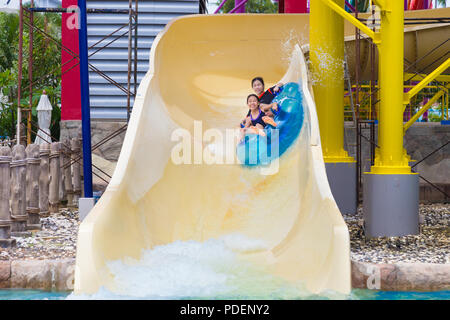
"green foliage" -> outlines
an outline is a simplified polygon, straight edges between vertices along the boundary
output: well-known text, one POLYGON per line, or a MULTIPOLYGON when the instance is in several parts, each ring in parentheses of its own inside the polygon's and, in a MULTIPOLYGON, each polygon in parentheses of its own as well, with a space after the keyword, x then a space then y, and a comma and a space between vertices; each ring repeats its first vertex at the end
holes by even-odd
POLYGON ((13 68, 13 64, 17 59, 17 47, 15 44, 19 43, 18 42, 19 24, 19 20, 17 15, 11 14, 0 13, 0 73, 13 68))
MULTIPOLYGON (((278 4, 272 3, 272 1, 270 0, 249 0, 246 4, 246 12, 249 13, 277 13, 278 11, 278 4)), ((227 13, 233 9, 235 5, 235 4, 234 0, 228 0, 221 10, 219 11, 222 13, 227 13)), ((220 0, 217 2, 218 6, 221 2, 220 0)))
MULTIPOLYGON (((18 88, 17 84, 18 74, 19 23, 19 14, 12 14, 0 13, 0 88, 10 103, 0 106, 0 136, 14 137, 16 128, 15 119, 17 119, 17 111, 18 103, 17 98, 18 88)), ((32 110, 32 121, 37 124, 37 115, 36 108, 43 90, 45 89, 53 107, 51 131, 53 136, 58 140, 59 136, 60 109, 58 105, 60 101, 61 61, 61 50, 54 41, 45 37, 43 33, 34 28, 33 35, 33 81, 32 110)), ((59 40, 61 36, 61 15, 49 13, 34 13, 34 25, 47 33, 54 39, 59 40)), ((30 107, 30 97, 28 73, 29 51, 29 27, 24 23, 22 81, 22 91, 20 105, 24 107, 30 107)), ((37 131, 36 125, 32 130, 37 131)))
POLYGON ((15 130, 16 108, 12 107, 10 103, 8 103, 11 95, 15 86, 15 78, 9 69, 5 71, 0 73, 0 89, 2 93, 6 98, 6 101, 0 101, 0 137, 12 137, 15 130))

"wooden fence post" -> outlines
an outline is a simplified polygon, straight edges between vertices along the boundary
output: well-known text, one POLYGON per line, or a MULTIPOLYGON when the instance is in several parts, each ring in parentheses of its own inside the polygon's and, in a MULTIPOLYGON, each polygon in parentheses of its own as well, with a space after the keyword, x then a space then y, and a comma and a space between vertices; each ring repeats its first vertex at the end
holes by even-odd
POLYGON ((39 189, 40 167, 40 149, 39 145, 33 144, 29 144, 26 149, 27 159, 27 202, 28 224, 28 230, 40 230, 41 228, 39 213, 40 212, 39 205, 39 189))
POLYGON ((66 139, 63 143, 65 156, 64 167, 65 167, 63 172, 65 185, 65 189, 67 197, 67 205, 69 206, 73 206, 73 194, 72 175, 70 161, 71 163, 71 153, 72 155, 70 141, 66 139))
POLYGON ((55 213, 59 212, 59 190, 60 184, 59 185, 60 172, 60 158, 61 142, 55 142, 51 144, 50 163, 50 180, 49 195, 50 209, 50 213, 55 213))
POLYGON ((12 191, 11 200, 11 213, 12 223, 11 232, 13 236, 25 236, 30 234, 27 230, 27 221, 28 217, 26 211, 26 164, 25 147, 22 145, 14 145, 12 152, 12 159, 11 168, 12 172, 11 177, 12 177, 11 182, 12 191))
POLYGON ((80 140, 78 138, 74 138, 72 139, 71 140, 72 158, 73 164, 73 181, 74 193, 73 202, 75 206, 78 206, 78 201, 81 196, 81 171, 80 167, 81 160, 77 161, 75 161, 80 154, 81 150, 80 144, 80 140))
POLYGON ((49 217, 49 187, 50 181, 49 162, 50 148, 50 144, 41 144, 40 147, 40 167, 39 190, 39 199, 40 217, 49 217))
POLYGON ((66 157, 65 152, 65 147, 64 143, 61 143, 60 154, 59 165, 60 163, 59 180, 59 199, 60 203, 65 202, 67 199, 65 185, 64 165, 66 157))
POLYGON ((10 196, 11 192, 10 177, 10 164, 12 159, 11 154, 11 149, 7 146, 3 146, 5 147, 0 147, 0 247, 4 248, 8 248, 15 245, 15 240, 11 238, 11 228, 10 205, 10 196))

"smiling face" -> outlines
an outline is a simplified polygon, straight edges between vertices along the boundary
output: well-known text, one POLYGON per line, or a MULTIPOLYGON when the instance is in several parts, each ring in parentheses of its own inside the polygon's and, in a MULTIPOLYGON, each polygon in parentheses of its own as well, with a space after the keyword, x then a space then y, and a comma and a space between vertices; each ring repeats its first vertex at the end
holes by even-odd
POLYGON ((248 106, 251 111, 257 110, 259 107, 259 102, 256 96, 250 96, 247 101, 248 106))
POLYGON ((263 83, 259 80, 254 80, 252 84, 252 88, 254 91, 258 96, 262 93, 264 92, 264 87, 263 83))

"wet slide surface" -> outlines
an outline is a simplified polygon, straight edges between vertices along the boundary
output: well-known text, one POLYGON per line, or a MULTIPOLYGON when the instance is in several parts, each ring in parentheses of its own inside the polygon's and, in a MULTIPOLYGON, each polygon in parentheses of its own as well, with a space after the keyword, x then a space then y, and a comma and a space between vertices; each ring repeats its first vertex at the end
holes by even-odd
POLYGON ((348 295, 351 289, 349 239, 348 231, 329 189, 322 153, 317 116, 304 57, 300 46, 308 43, 308 15, 222 15, 218 16, 190 16, 174 20, 159 34, 151 49, 149 70, 140 85, 117 167, 105 193, 81 225, 78 239, 75 278, 75 295, 89 295, 107 292, 116 296, 164 298, 209 297, 244 297, 291 298, 330 291, 348 295), (286 114, 281 116, 279 153, 269 170, 260 165, 249 168, 238 161, 239 145, 228 140, 227 130, 236 129, 247 112, 246 97, 251 91, 250 79, 261 75, 268 86, 278 82, 289 83, 285 92, 293 95, 278 98, 286 114))
MULTIPOLYGON (((243 293, 262 288, 264 296, 274 290, 273 283, 282 283, 289 287, 315 293, 328 289, 344 293, 350 292, 350 268, 348 231, 330 192, 323 162, 316 111, 309 89, 306 65, 300 48, 308 32, 307 15, 280 16, 276 15, 189 16, 172 21, 156 39, 151 49, 150 70, 140 85, 122 150, 113 178, 101 199, 80 226, 75 281, 75 294, 94 294, 101 288, 117 294, 131 295, 141 287, 159 289, 152 293, 173 297, 166 285, 157 285, 158 279, 174 277, 184 273, 191 283, 201 283, 216 278, 195 268, 206 268, 225 282, 222 287, 213 280, 207 288, 225 288, 215 296, 227 295, 237 283, 247 282, 243 293), (270 170, 264 171, 264 166, 250 169, 237 161, 237 143, 228 143, 226 130, 239 128, 239 123, 247 112, 246 97, 251 91, 250 80, 256 76, 262 76, 268 85, 279 82, 290 83, 279 97, 284 112, 280 117, 280 156, 270 170), (213 255, 222 267, 217 270, 217 263, 198 258, 196 266, 189 267, 166 251, 200 246, 199 252, 208 252, 215 241, 219 241, 217 251, 223 255, 213 255), (165 275, 145 262, 148 256, 159 265, 164 265, 165 275), (233 266, 241 266, 242 273, 237 273, 233 266), (221 157, 228 161, 208 161, 221 157), (132 268, 145 268, 146 272, 139 272, 132 268), (255 35, 254 26, 260 31, 255 35), (223 141, 217 137, 222 133, 223 141)), ((185 295, 176 290, 175 296, 190 296, 188 288, 185 295)))

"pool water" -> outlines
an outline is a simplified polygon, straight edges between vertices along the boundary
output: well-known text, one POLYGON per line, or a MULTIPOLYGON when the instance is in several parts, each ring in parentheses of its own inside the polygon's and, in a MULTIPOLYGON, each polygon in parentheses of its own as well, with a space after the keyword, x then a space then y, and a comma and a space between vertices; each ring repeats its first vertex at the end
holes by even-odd
MULTIPOLYGON (((426 292, 390 292, 356 289, 354 289, 348 298, 350 300, 450 300, 450 291, 426 292)), ((52 292, 37 290, 28 290, 10 289, 8 290, 0 290, 0 300, 65 300, 72 292, 52 292)), ((317 300, 324 297, 316 296, 317 300)))
POLYGON ((12 289, 8 289, 6 290, 0 290, 0 300, 63 300, 72 292, 51 292, 39 290, 34 290, 12 289))
POLYGON ((352 295, 357 299, 354 300, 450 300, 450 291, 424 292, 404 292, 382 291, 364 290, 360 289, 356 289, 352 291, 352 295))

